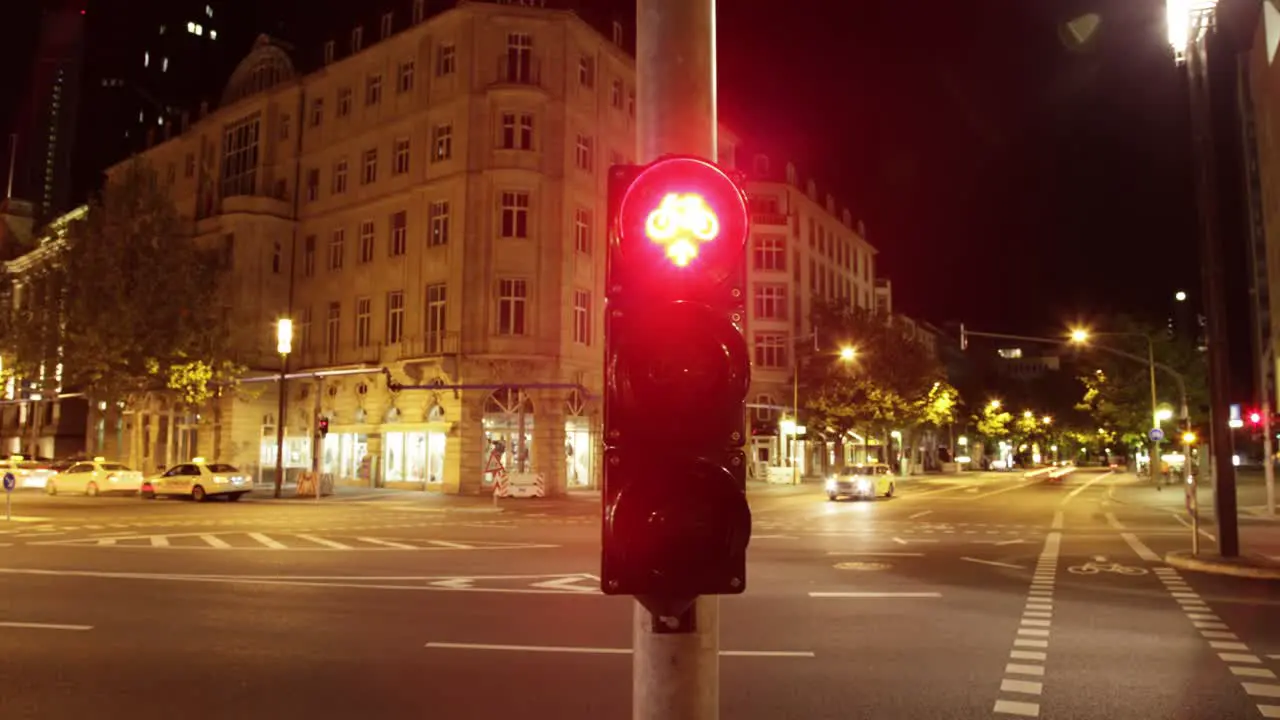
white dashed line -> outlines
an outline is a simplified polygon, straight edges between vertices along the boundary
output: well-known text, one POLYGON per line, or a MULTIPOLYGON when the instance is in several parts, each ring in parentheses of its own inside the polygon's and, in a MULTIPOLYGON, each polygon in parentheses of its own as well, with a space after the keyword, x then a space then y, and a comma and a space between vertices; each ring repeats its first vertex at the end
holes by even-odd
MULTIPOLYGON (((1009 658, 1015 662, 1006 663, 1005 676, 999 690, 1003 696, 996 700, 993 710, 997 715, 1012 715, 1024 717, 1040 717, 1040 703, 1026 700, 1027 696, 1041 696, 1044 682, 1027 678, 1044 678, 1053 607, 1052 595, 1060 549, 1061 533, 1051 532, 1047 537, 1044 548, 1037 562, 1024 611, 1009 658), (1039 648, 1030 651, 1022 648, 1039 648)), ((1062 515, 1060 511, 1055 514, 1054 527, 1060 529, 1062 515)))
MULTIPOLYGON (((1247 644, 1240 641, 1189 585, 1185 582, 1174 568, 1158 567, 1154 571, 1169 593, 1178 602, 1192 624, 1199 629, 1209 645, 1227 665, 1234 676, 1241 679, 1242 688, 1250 697, 1271 700, 1280 699, 1280 684, 1259 682, 1253 680, 1275 680, 1276 676, 1271 670, 1254 666, 1261 665, 1262 661, 1257 655, 1250 653, 1247 644)), ((1260 713, 1264 718, 1280 718, 1280 704, 1263 702, 1256 705, 1260 713)))
POLYGON ((262 545, 272 549, 276 549, 280 550, 287 549, 285 545, 271 538, 264 534, 258 533, 247 533, 248 536, 262 545))

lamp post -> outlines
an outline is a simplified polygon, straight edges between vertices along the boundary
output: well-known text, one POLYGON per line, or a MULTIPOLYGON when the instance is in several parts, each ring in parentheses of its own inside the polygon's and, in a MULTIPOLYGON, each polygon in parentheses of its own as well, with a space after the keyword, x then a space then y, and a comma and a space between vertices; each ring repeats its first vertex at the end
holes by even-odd
MULTIPOLYGON (((1161 419, 1158 404, 1156 377, 1156 364, 1154 356, 1154 345, 1152 337, 1145 333, 1108 332, 1095 334, 1083 329, 1074 329, 1071 334, 1071 339, 1074 344, 1082 345, 1087 343, 1092 336, 1114 337, 1137 337, 1145 340, 1147 347, 1147 359, 1153 428, 1159 428, 1161 419)), ((1151 439, 1149 453, 1149 470, 1158 490, 1161 486, 1155 472, 1155 463, 1160 456, 1160 440, 1151 439)))
POLYGON ((287 406, 287 395, 286 388, 288 364, 288 358, 291 351, 293 328, 291 319, 282 317, 278 319, 276 328, 277 350, 281 358, 280 374, 278 387, 279 401, 277 417, 276 460, 276 468, 274 492, 274 497, 280 498, 282 494, 284 477, 284 442, 287 406))

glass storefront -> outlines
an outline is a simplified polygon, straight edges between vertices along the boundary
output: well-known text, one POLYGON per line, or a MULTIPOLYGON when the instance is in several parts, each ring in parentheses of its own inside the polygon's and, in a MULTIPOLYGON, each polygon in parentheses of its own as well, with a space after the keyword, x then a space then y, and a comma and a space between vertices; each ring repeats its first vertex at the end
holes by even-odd
POLYGON ((384 476, 385 482, 408 482, 434 484, 443 482, 446 437, 445 432, 421 431, 387 432, 383 435, 383 457, 384 476))
MULTIPOLYGON (((289 468, 300 468, 309 469, 311 465, 311 443, 310 438, 295 437, 286 437, 284 441, 284 467, 289 468)), ((274 435, 274 428, 269 433, 264 425, 264 433, 261 443, 259 461, 263 468, 275 468, 276 458, 277 441, 274 435)))
POLYGON ((570 487, 593 487, 595 452, 594 438, 588 418, 570 418, 566 423, 566 464, 567 482, 570 487))
POLYGON ((321 472, 331 474, 336 481, 347 480, 358 480, 366 483, 370 480, 372 460, 368 453, 368 435, 363 433, 330 433, 324 438, 321 472))
POLYGON ((486 440, 483 452, 483 483, 492 483, 496 475, 502 473, 529 472, 532 468, 532 436, 534 425, 534 407, 528 396, 512 388, 503 388, 495 391, 486 401, 482 423, 486 440))

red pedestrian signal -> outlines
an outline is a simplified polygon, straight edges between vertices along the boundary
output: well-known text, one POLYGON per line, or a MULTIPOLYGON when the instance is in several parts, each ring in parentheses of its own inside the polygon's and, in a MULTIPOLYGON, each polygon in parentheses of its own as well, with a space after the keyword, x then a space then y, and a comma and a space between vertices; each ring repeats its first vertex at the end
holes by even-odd
POLYGON ((1251 412, 1249 418, 1250 422, 1255 425, 1260 424, 1262 420, 1262 415, 1258 412, 1251 412))
POLYGON ((646 166, 616 166, 610 169, 609 208, 610 244, 606 276, 605 381, 605 476, 603 498, 602 583, 605 594, 628 594, 664 600, 666 610, 702 594, 735 594, 745 590, 745 561, 751 522, 745 495, 745 403, 750 381, 750 354, 742 333, 748 210, 740 182, 712 163, 690 157, 667 157, 646 166))
POLYGON ((320 417, 317 422, 317 431, 321 437, 326 436, 329 430, 329 419, 326 417, 320 417))

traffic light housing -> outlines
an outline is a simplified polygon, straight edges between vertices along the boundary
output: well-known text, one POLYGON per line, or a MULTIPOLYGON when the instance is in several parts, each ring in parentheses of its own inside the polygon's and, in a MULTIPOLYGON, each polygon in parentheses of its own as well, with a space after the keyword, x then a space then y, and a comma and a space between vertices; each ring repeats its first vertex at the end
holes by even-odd
POLYGON ((662 601, 670 609, 704 594, 738 594, 746 589, 746 553, 752 523, 745 495, 746 398, 750 381, 750 354, 741 329, 744 316, 746 246, 749 218, 742 182, 715 165, 697 158, 670 155, 645 166, 615 166, 610 169, 608 192, 609 247, 606 274, 604 437, 605 441, 601 586, 606 595, 629 594, 662 601))
POLYGON ((317 421, 317 431, 321 437, 325 437, 329 430, 329 418, 321 416, 317 421))

